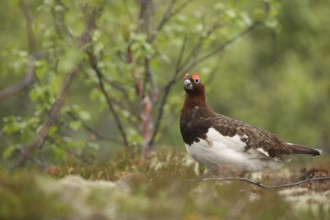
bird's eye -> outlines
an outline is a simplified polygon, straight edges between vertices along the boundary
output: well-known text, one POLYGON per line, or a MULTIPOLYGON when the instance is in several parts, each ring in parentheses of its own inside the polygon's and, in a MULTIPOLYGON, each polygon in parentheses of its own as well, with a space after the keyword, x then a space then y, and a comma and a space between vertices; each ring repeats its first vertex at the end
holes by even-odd
POLYGON ((201 81, 199 80, 201 79, 198 78, 194 79, 195 84, 196 83, 199 83, 201 81))

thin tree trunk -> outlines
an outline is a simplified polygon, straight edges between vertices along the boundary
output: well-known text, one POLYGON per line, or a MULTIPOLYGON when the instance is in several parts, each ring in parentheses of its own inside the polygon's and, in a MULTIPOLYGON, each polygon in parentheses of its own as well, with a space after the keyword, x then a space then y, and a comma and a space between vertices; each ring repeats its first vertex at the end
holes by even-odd
POLYGON ((143 145, 143 157, 146 158, 150 158, 151 155, 153 150, 153 146, 151 142, 151 141, 153 134, 153 106, 149 96, 145 96, 143 99, 142 104, 142 112, 141 116, 142 120, 142 125, 143 145))

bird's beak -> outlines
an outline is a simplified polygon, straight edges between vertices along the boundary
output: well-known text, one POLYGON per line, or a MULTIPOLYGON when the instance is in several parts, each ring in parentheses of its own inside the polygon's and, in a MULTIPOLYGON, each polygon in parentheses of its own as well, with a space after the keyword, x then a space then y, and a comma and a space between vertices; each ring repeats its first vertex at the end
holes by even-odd
POLYGON ((193 84, 192 84, 190 79, 188 78, 184 80, 184 88, 188 90, 192 90, 193 88, 193 84))

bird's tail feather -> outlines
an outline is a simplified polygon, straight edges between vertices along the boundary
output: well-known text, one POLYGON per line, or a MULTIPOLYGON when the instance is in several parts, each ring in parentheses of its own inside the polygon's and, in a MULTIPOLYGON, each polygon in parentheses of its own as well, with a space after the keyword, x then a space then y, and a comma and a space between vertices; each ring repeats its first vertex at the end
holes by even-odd
POLYGON ((312 149, 302 145, 293 144, 289 144, 289 145, 291 149, 291 153, 294 154, 307 154, 313 156, 317 156, 322 154, 321 150, 316 149, 312 149))

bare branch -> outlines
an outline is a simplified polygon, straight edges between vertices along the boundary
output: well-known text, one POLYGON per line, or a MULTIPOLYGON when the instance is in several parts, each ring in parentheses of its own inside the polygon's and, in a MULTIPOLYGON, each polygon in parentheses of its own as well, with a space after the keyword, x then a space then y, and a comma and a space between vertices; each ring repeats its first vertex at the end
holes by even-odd
POLYGON ((0 100, 8 97, 14 95, 35 82, 34 69, 34 58, 33 58, 36 51, 36 41, 32 26, 33 26, 33 22, 30 10, 25 0, 21 0, 20 3, 20 7, 24 15, 25 19, 27 35, 28 43, 28 49, 30 56, 26 72, 26 77, 21 81, 14 85, 8 87, 0 91, 0 100))
POLYGON ((100 17, 102 9, 100 8, 91 7, 87 5, 81 5, 80 8, 84 16, 83 15, 84 18, 85 28, 83 32, 77 39, 77 41, 78 45, 85 46, 87 42, 91 41, 90 40, 91 35, 93 31, 96 27, 96 20, 100 17))
POLYGON ((4 89, 0 90, 0 100, 11 96, 19 92, 35 82, 34 69, 34 59, 32 58, 31 57, 27 67, 26 76, 23 80, 14 85, 12 85, 4 89))
POLYGON ((188 65, 188 63, 198 55, 205 41, 217 30, 222 27, 223 27, 223 24, 218 22, 216 22, 212 27, 207 30, 206 31, 202 30, 198 40, 194 47, 193 48, 190 53, 186 58, 184 62, 177 68, 176 72, 180 72, 180 71, 184 66, 188 65))
POLYGON ((180 68, 183 57, 185 52, 187 41, 187 35, 185 35, 183 39, 183 40, 180 50, 176 63, 175 68, 175 72, 178 73, 180 68))
POLYGON ((48 142, 54 145, 59 149, 78 159, 82 159, 81 156, 78 155, 78 154, 71 151, 62 146, 63 145, 62 141, 63 142, 62 140, 61 143, 57 143, 51 136, 47 135, 45 139, 45 141, 49 141, 48 142))
POLYGON ((127 61, 132 67, 132 76, 134 80, 135 84, 136 95, 137 95, 140 100, 142 100, 145 94, 144 88, 140 78, 139 77, 139 71, 137 67, 136 66, 136 60, 133 55, 130 44, 127 48, 127 52, 126 57, 127 55, 127 61))
POLYGON ((163 118, 164 107, 166 103, 167 99, 172 87, 173 86, 175 82, 175 78, 172 78, 167 84, 164 89, 164 93, 162 97, 160 105, 158 109, 158 113, 155 124, 152 136, 150 140, 150 145, 153 145, 153 143, 158 132, 160 127, 162 116, 163 118))
POLYGON ((177 14, 182 10, 190 3, 194 1, 195 0, 188 0, 186 1, 179 6, 178 7, 176 10, 174 10, 170 16, 172 17, 176 15, 177 14))
POLYGON ((111 141, 119 144, 123 144, 123 141, 113 138, 108 137, 101 134, 97 131, 84 122, 75 114, 71 111, 66 113, 72 118, 72 119, 76 121, 80 121, 85 130, 86 130, 97 137, 98 138, 104 140, 111 141))
POLYGON ((26 0, 21 0, 20 2, 20 6, 25 18, 27 29, 27 33, 28 43, 29 53, 32 54, 36 51, 36 41, 32 26, 33 24, 31 13, 29 8, 25 1, 26 0))
POLYGON ((102 71, 98 68, 96 59, 91 52, 88 52, 89 61, 91 66, 95 72, 97 76, 99 85, 99 87, 103 95, 106 99, 108 107, 112 114, 114 118, 118 129, 122 137, 124 143, 128 148, 129 144, 126 133, 124 130, 122 123, 113 105, 112 101, 106 91, 104 86, 103 79, 104 77, 102 71))
MULTIPOLYGON (((130 112, 133 117, 134 120, 130 119, 129 119, 132 125, 134 125, 138 130, 138 124, 140 120, 141 122, 141 118, 138 114, 136 110, 136 106, 134 106, 134 104, 131 100, 128 93, 127 88, 124 87, 120 82, 115 80, 111 80, 104 76, 103 76, 102 80, 106 83, 110 85, 113 89, 117 91, 123 95, 123 98, 118 101, 112 100, 113 103, 117 105, 121 108, 124 108, 125 103, 123 102, 126 102, 126 105, 130 108, 130 112), (136 122, 133 121, 136 120, 136 122)), ((121 74, 123 74, 118 65, 116 65, 118 73, 121 74)), ((84 73, 86 77, 90 77, 89 76, 84 69, 84 73)))
MULTIPOLYGON (((183 71, 181 71, 181 75, 186 72, 190 69, 194 67, 207 59, 223 51, 228 46, 232 44, 242 37, 251 32, 262 24, 263 23, 255 22, 250 26, 237 34, 225 42, 214 49, 208 53, 198 58, 194 61, 192 62, 184 68, 183 67, 183 71)), ((178 76, 180 75, 179 73, 178 76)))
POLYGON ((140 7, 139 22, 139 30, 148 35, 149 37, 151 24, 152 20, 152 16, 154 15, 154 5, 153 0, 139 0, 140 7))
POLYGON ((158 34, 169 20, 178 13, 185 8, 188 4, 192 2, 194 0, 188 0, 181 4, 177 9, 173 11, 173 8, 177 0, 172 0, 165 11, 162 18, 157 27, 155 31, 153 32, 148 40, 149 43, 152 43, 156 38, 158 34))
POLYGON ((155 33, 154 33, 150 36, 149 41, 150 43, 154 41, 157 35, 157 34, 163 27, 170 18, 171 18, 172 10, 174 6, 177 1, 178 0, 172 0, 169 4, 163 15, 163 16, 157 27, 155 31, 155 33))
POLYGON ((56 6, 61 6, 63 10, 56 10, 55 7, 52 7, 51 11, 53 18, 56 32, 59 37, 63 39, 66 35, 67 36, 71 39, 73 39, 73 37, 65 23, 65 13, 67 9, 67 8, 64 3, 60 0, 56 0, 56 6))
POLYGON ((145 92, 146 90, 147 83, 149 83, 151 87, 151 100, 152 104, 154 104, 158 98, 159 94, 159 89, 158 87, 155 79, 154 76, 155 75, 150 67, 150 58, 145 57, 144 59, 145 77, 144 84, 144 88, 145 92))

